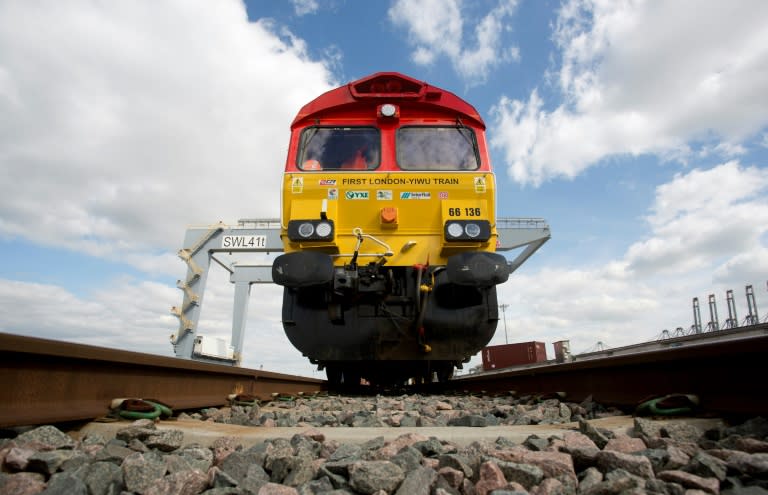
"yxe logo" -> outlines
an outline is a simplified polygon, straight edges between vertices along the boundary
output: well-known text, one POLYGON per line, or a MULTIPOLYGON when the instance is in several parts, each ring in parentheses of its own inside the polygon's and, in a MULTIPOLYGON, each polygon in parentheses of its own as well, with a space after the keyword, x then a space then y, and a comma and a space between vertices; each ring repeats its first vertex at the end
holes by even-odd
POLYGON ((345 198, 348 200, 369 200, 369 191, 345 191, 345 198))

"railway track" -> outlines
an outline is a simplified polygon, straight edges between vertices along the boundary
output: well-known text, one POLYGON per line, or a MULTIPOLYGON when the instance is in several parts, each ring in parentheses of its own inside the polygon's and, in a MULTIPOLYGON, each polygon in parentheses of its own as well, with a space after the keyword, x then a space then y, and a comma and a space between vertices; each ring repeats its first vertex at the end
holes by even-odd
POLYGON ((496 393, 515 390, 518 394, 564 392, 570 401, 579 402, 590 396, 597 402, 630 410, 644 399, 672 394, 692 394, 698 397, 701 409, 717 414, 730 415, 765 415, 768 411, 768 383, 764 380, 765 360, 768 355, 768 323, 753 327, 753 334, 747 337, 716 341, 699 341, 688 339, 685 344, 664 348, 559 364, 550 364, 503 370, 465 376, 453 381, 455 389, 496 393))
MULTIPOLYGON (((117 398, 152 398, 171 405, 176 411, 226 405, 229 394, 248 394, 265 401, 275 394, 295 395, 302 393, 310 394, 325 390, 325 381, 265 371, 215 365, 173 358, 0 333, 0 383, 7 384, 0 389, 0 427, 57 423, 88 420, 109 414, 110 403, 117 398)), ((595 402, 630 410, 643 399, 671 394, 693 394, 699 398, 703 410, 722 415, 759 415, 768 413, 768 385, 762 379, 768 347, 767 324, 763 333, 746 338, 663 349, 575 362, 510 369, 461 377, 448 383, 416 390, 421 393, 458 392, 499 394, 514 391, 519 395, 563 392, 569 402, 579 402, 590 396, 595 402)))
POLYGON ((274 393, 295 394, 301 392, 310 393, 323 390, 325 381, 265 371, 202 363, 174 358, 0 333, 0 412, 0 427, 56 423, 85 420, 107 415, 112 400, 119 398, 153 398, 180 410, 225 405, 229 394, 248 394, 263 399, 270 398, 274 393))

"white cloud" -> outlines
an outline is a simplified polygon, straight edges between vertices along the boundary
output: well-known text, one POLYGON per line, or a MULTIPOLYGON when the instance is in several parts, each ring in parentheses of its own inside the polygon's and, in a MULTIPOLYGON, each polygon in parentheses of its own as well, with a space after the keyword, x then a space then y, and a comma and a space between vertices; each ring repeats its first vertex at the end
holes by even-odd
POLYGON ((768 122, 768 100, 765 96, 768 78, 768 3, 757 1, 732 4, 691 2, 609 2, 572 0, 561 8, 553 37, 562 57, 556 80, 564 103, 550 111, 534 89, 526 102, 503 96, 493 111, 496 131, 491 144, 503 152, 513 179, 519 182, 537 184, 554 177, 573 177, 608 156, 626 154, 637 155, 651 153, 678 159, 689 156, 691 144, 715 142, 709 149, 726 157, 742 153, 744 140, 753 138, 768 122))
POLYGON ((491 70, 504 61, 519 60, 519 50, 515 46, 505 48, 502 43, 501 36, 507 28, 508 19, 514 14, 518 0, 500 0, 497 5, 481 18, 476 21, 472 38, 475 43, 473 47, 468 46, 465 36, 465 26, 476 20, 467 17, 467 10, 464 6, 462 0, 397 0, 388 12, 390 21, 397 26, 407 29, 410 43, 415 46, 411 60, 420 65, 432 65, 438 57, 444 56, 449 59, 460 76, 471 84, 478 84, 484 82, 491 70))
POLYGON ((453 59, 460 54, 460 42, 463 28, 460 10, 460 0, 439 1, 435 0, 424 0, 417 2, 397 1, 390 9, 388 13, 390 20, 396 25, 404 27, 409 30, 409 36, 416 49, 414 56, 414 61, 419 64, 431 64, 437 56, 443 54, 453 59))
POLYGON ((716 144, 715 146, 703 146, 698 155, 703 158, 712 155, 723 157, 734 157, 747 154, 747 149, 741 144, 724 141, 716 144))
POLYGON ((753 167, 743 168, 735 160, 707 170, 693 170, 684 175, 678 174, 672 182, 659 186, 651 214, 647 218, 653 237, 633 244, 629 249, 626 258, 630 269, 640 273, 664 270, 668 273, 689 271, 704 266, 715 268, 720 259, 751 251, 761 246, 761 238, 768 230, 768 170, 753 167))
MULTIPOLYGON (((764 282, 768 282, 768 248, 764 245, 753 245, 748 249, 741 253, 734 256, 723 263, 714 271, 713 280, 721 285, 728 284, 737 286, 746 281, 753 280, 756 276, 757 278, 754 282, 760 284, 758 287, 762 287, 764 282)), ((763 306, 763 313, 768 310, 768 306, 763 306)), ((762 302, 768 303, 768 299, 762 302)))
POLYGON ((128 261, 143 269, 171 271, 172 255, 156 253, 158 247, 175 250, 180 246, 186 225, 278 215, 280 177, 285 162, 290 122, 302 104, 330 88, 332 78, 325 64, 308 59, 303 41, 267 22, 248 22, 244 6, 239 1, 219 1, 214 9, 206 2, 125 3, 51 2, 42 7, 36 3, 8 2, 0 4, 0 154, 0 235, 24 237, 42 244, 62 246, 106 258, 128 261))
POLYGON ((319 3, 315 0, 291 0, 293 5, 295 14, 298 16, 302 16, 316 13, 319 9, 319 3))
POLYGON ((76 296, 65 289, 51 285, 13 281, 0 279, 0 329, 5 332, 80 343, 165 355, 171 355, 171 347, 166 338, 176 326, 175 318, 169 313, 169 302, 176 297, 175 290, 163 285, 150 282, 132 283, 115 281, 111 290, 85 298, 76 296))

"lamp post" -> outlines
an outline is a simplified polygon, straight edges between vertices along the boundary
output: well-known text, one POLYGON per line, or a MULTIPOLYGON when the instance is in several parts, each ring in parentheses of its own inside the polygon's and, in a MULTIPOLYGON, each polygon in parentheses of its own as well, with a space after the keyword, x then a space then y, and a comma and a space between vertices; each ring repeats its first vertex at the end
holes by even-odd
POLYGON ((503 317, 505 336, 505 343, 508 344, 508 340, 507 329, 505 313, 506 308, 510 305, 507 304, 500 304, 499 307, 502 311, 503 317))

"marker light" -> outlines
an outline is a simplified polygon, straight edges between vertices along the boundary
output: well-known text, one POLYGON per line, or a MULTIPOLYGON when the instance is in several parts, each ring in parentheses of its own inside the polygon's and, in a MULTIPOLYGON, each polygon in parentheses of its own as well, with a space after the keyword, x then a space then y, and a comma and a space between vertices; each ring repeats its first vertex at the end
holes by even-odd
POLYGON ((385 104, 380 107, 380 112, 383 117, 392 117, 396 115, 397 111, 397 109, 395 105, 391 104, 385 104))
POLYGON ((332 227, 330 223, 326 222, 321 222, 317 224, 315 230, 316 234, 320 237, 328 237, 332 231, 332 227))

